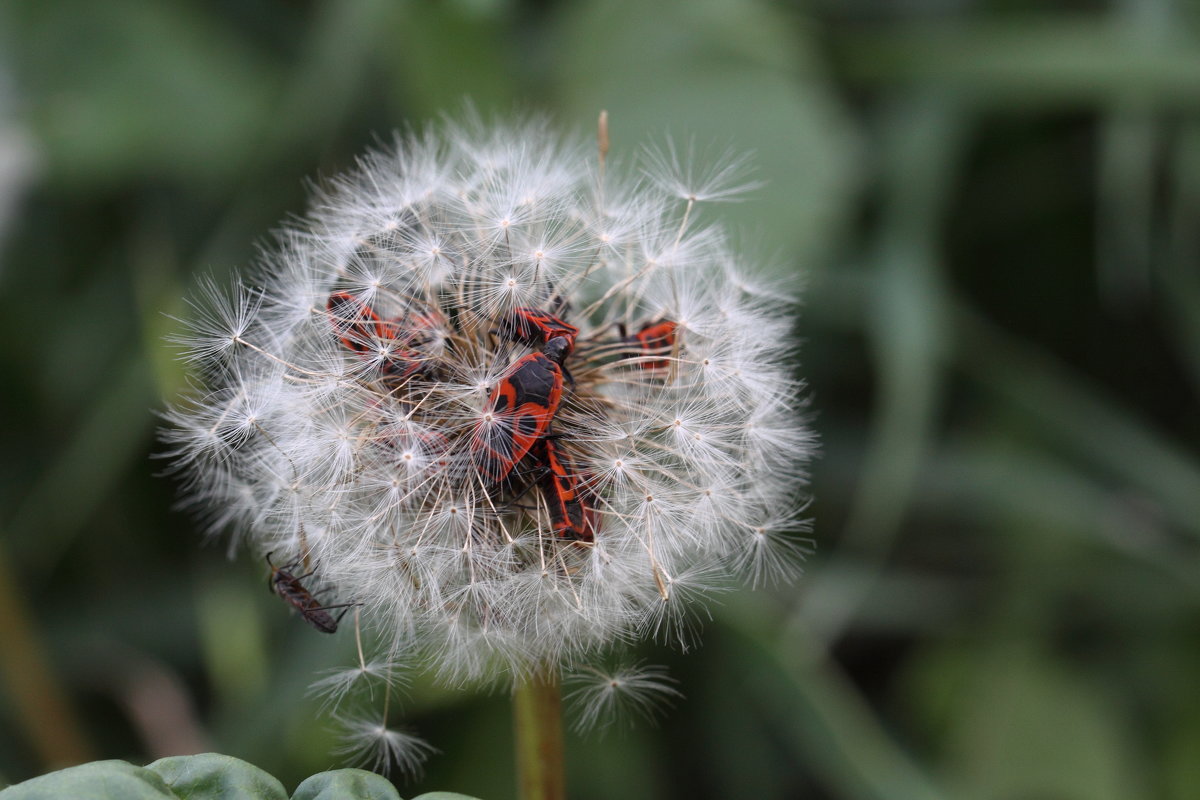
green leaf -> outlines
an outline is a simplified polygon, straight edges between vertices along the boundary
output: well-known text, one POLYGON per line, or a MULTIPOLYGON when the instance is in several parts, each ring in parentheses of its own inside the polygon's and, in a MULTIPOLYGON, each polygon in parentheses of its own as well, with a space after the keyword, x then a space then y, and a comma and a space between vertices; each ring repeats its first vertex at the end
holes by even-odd
POLYGON ((392 784, 381 776, 361 769, 339 769, 319 773, 308 778, 299 785, 293 795, 291 800, 401 800, 400 796, 392 784))
POLYGON ((594 126, 601 108, 609 111, 610 157, 628 162, 642 145, 660 143, 667 137, 684 144, 693 136, 701 155, 717 155, 727 146, 735 153, 750 153, 753 177, 764 179, 764 185, 746 196, 744 202, 725 205, 711 215, 731 222, 766 256, 813 258, 826 248, 846 215, 857 179, 855 159, 859 152, 857 131, 821 72, 813 42, 797 19, 774 6, 752 0, 668 0, 654 4, 631 0, 596 0, 572 5, 556 35, 559 67, 552 76, 565 120, 581 126, 594 126))
MULTIPOLYGON (((1 800, 165 800, 287 800, 286 792, 278 780, 252 764, 226 755, 208 753, 199 755, 170 757, 158 760, 143 768, 118 760, 94 762, 58 771, 0 790, 1 800)), ((313 775, 298 786, 291 800, 402 800, 394 786, 382 776, 361 769, 337 769, 313 775)), ((474 797, 452 792, 431 792, 415 800, 479 800, 474 797)))
POLYGON ((173 792, 156 772, 117 760, 94 762, 61 770, 38 777, 0 791, 0 797, 4 800, 106 800, 179 800, 179 796, 173 792))
POLYGON ((146 769, 158 772, 181 800, 286 800, 287 794, 282 785, 277 779, 252 764, 229 756, 210 753, 191 756, 168 757, 149 764, 146 769))

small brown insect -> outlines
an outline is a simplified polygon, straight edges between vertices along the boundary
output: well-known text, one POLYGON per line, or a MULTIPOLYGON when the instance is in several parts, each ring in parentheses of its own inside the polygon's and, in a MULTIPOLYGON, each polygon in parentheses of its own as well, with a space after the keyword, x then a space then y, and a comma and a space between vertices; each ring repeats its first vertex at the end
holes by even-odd
POLYGON ((314 571, 298 576, 289 571, 301 562, 297 562, 280 567, 273 564, 268 553, 266 559, 272 571, 268 581, 269 588, 297 611, 308 624, 323 633, 335 633, 341 619, 349 608, 360 604, 354 603, 346 603, 328 606, 323 606, 312 593, 300 582, 313 575, 314 571), (336 618, 328 611, 339 608, 344 609, 336 618))

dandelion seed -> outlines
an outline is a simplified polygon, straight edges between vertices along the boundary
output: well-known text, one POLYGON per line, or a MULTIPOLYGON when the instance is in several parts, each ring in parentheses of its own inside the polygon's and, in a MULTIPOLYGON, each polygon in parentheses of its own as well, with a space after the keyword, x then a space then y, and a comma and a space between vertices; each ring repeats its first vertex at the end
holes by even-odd
POLYGON ((575 717, 573 728, 582 734, 607 726, 623 723, 632 725, 638 721, 654 722, 658 714, 675 700, 684 697, 664 667, 639 663, 617 667, 611 670, 589 667, 570 673, 565 681, 567 688, 565 699, 575 717))
POLYGON ((395 691, 403 684, 403 677, 396 663, 386 658, 376 658, 359 662, 354 667, 329 670, 323 677, 313 682, 309 688, 309 694, 322 698, 324 708, 336 709, 350 696, 361 697, 365 696, 368 700, 374 700, 377 694, 381 697, 385 695, 394 696, 395 691))
POLYGON ((681 152, 675 143, 669 140, 658 147, 647 148, 644 152, 645 160, 645 173, 653 182, 672 195, 691 202, 707 202, 736 200, 761 185, 758 181, 748 180, 749 160, 748 155, 729 149, 715 154, 698 152, 694 140, 681 152))
POLYGON ((340 742, 335 754, 347 757, 352 763, 386 775, 395 769, 416 779, 421 778, 424 762, 438 750, 421 738, 402 729, 388 727, 386 723, 372 716, 373 712, 368 711, 364 716, 340 715, 335 718, 341 731, 340 742))

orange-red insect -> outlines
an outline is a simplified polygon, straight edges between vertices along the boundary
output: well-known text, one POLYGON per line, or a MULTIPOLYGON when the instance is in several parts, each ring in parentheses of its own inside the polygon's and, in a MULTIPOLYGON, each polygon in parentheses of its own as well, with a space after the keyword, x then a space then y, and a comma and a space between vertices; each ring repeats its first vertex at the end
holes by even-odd
POLYGON ((531 307, 517 307, 503 314, 497 321, 497 327, 494 332, 504 338, 534 347, 544 345, 556 338, 566 339, 566 356, 572 352, 579 332, 578 328, 543 310, 531 307))
MULTIPOLYGON (((647 324, 632 336, 626 336, 622 330, 621 342, 629 349, 637 351, 636 355, 652 355, 667 354, 674 346, 676 339, 677 323, 670 320, 664 320, 659 322, 647 324)), ((659 370, 664 369, 669 365, 666 359, 640 361, 641 368, 649 370, 659 370)), ((624 357, 633 357, 633 352, 624 357)))
POLYGON ((535 444, 547 434, 560 404, 563 390, 563 373, 560 363, 565 345, 562 337, 557 337, 547 344, 545 353, 531 353, 517 360, 499 381, 489 397, 485 418, 480 424, 471 443, 477 468, 487 481, 495 485, 504 481, 535 444))
POLYGON ((432 363, 427 356, 414 348, 427 342, 429 338, 427 331, 440 324, 437 314, 413 315, 405 319, 408 324, 402 325, 396 320, 384 320, 370 306, 347 291, 336 291, 331 294, 327 302, 327 309, 335 334, 346 348, 364 357, 374 359, 384 355, 379 365, 380 378, 387 381, 401 383, 417 375, 428 375, 432 369, 432 363))
POLYGON ((273 564, 268 553, 266 558, 271 571, 268 583, 269 588, 297 611, 306 622, 319 631, 325 633, 335 633, 341 619, 349 608, 359 604, 351 603, 323 606, 309 590, 302 584, 303 580, 311 576, 313 571, 297 576, 289 571, 300 562, 279 567, 273 564), (339 608, 345 609, 336 618, 328 611, 339 608))
POLYGON ((559 537, 592 543, 599 528, 599 518, 594 508, 595 498, 587 485, 586 477, 574 471, 573 466, 565 451, 556 445, 554 441, 546 439, 539 444, 535 453, 543 465, 544 471, 538 482, 547 505, 553 532, 559 537))

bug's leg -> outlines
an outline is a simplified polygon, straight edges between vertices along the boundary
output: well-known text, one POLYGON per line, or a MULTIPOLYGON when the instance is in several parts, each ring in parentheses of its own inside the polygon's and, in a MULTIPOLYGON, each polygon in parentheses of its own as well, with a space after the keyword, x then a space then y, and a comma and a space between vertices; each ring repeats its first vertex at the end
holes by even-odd
MULTIPOLYGON (((277 568, 280 572, 290 572, 295 568, 302 565, 304 559, 303 557, 277 568)), ((302 578, 312 574, 311 572, 307 575, 300 577, 302 578)), ((273 563, 271 568, 275 569, 273 563)), ((270 564, 269 558, 268 563, 270 564)))
POLYGON ((278 570, 271 560, 272 551, 265 555, 267 563, 272 572, 268 576, 268 590, 274 592, 275 580, 278 573, 278 570))
POLYGON ((536 463, 530 468, 517 473, 514 469, 514 474, 525 482, 517 493, 511 496, 505 507, 525 508, 517 503, 550 472, 550 467, 544 463, 536 463))
POLYGON ((343 609, 339 615, 335 619, 335 623, 340 624, 341 620, 350 609, 356 607, 363 605, 362 603, 350 603, 348 604, 344 604, 326 607, 321 610, 328 610, 336 608, 341 608, 343 609))
POLYGON ((508 505, 513 506, 531 490, 550 471, 548 466, 540 465, 532 470, 519 476, 527 479, 523 487, 514 495, 510 499, 508 505))
POLYGON ((511 507, 524 508, 518 504, 518 501, 525 497, 537 484, 543 476, 549 472, 548 468, 543 467, 538 473, 536 477, 528 482, 517 494, 511 497, 507 505, 511 507))
MULTIPOLYGON (((568 300, 562 295, 553 292, 547 305, 547 309, 553 316, 561 316, 570 310, 570 305, 568 300)), ((550 291, 554 292, 553 284, 549 284, 550 291)))

